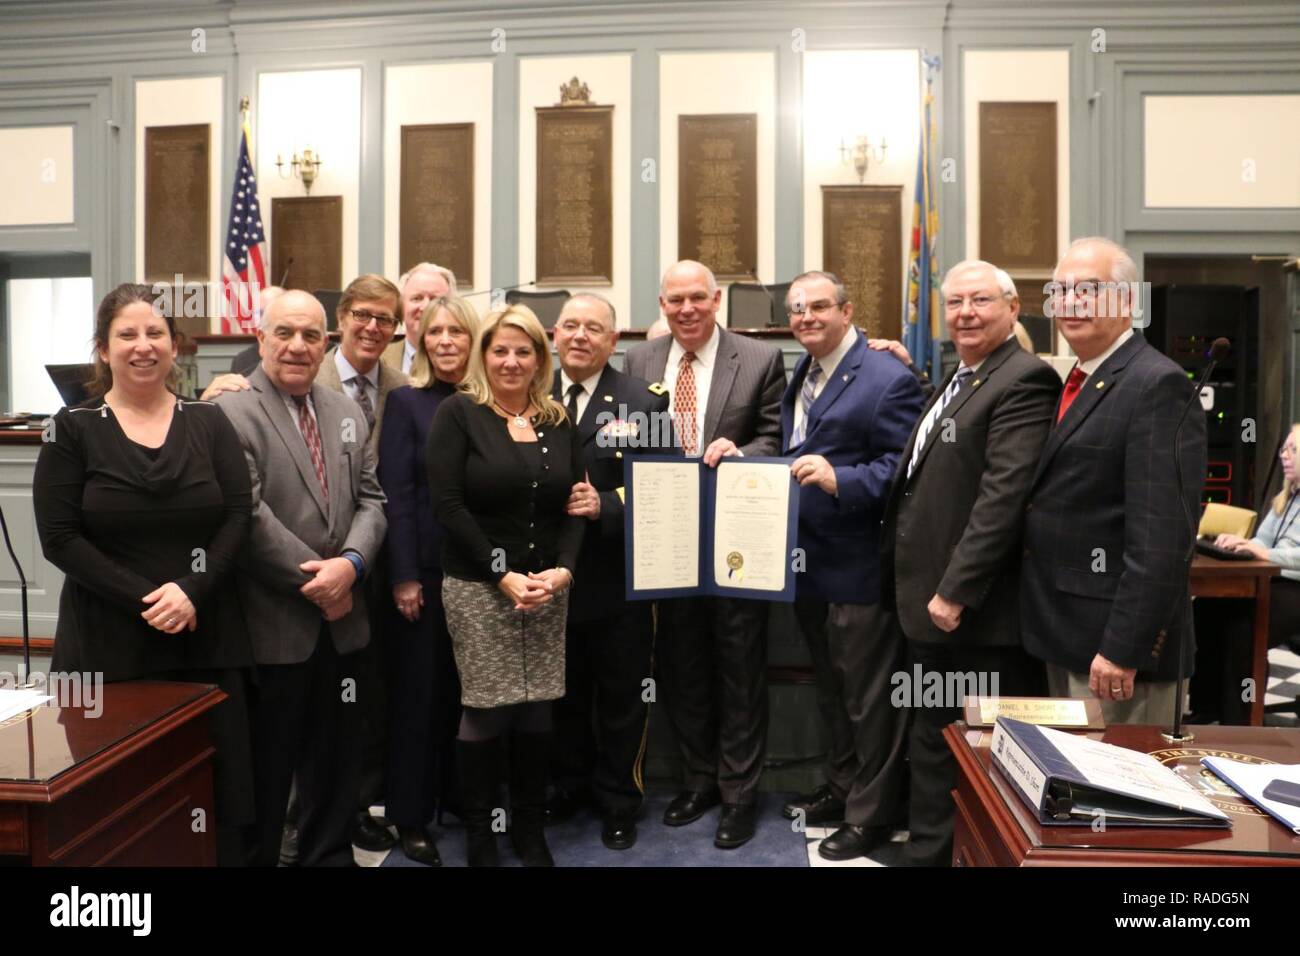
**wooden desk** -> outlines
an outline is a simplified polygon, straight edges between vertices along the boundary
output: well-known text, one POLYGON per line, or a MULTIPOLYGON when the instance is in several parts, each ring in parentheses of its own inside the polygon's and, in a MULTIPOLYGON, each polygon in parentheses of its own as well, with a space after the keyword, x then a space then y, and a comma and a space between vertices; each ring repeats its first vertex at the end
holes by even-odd
POLYGON ((212 788, 212 748, 206 713, 226 696, 209 684, 133 682, 98 686, 97 717, 83 707, 43 706, 0 725, 0 866, 17 862, 35 865, 216 865, 216 854, 212 788), (192 810, 206 810, 206 830, 194 833, 192 810))
POLYGON ((1251 676, 1254 682, 1255 696, 1249 707, 1249 725, 1263 726, 1265 691, 1267 687, 1269 622, 1271 579, 1279 574, 1281 569, 1268 561, 1224 561, 1197 553, 1193 560, 1190 575, 1190 592, 1193 597, 1216 598, 1249 598, 1254 600, 1255 606, 1251 659, 1251 676))
POLYGON ((1200 828, 1155 828, 1112 826, 1098 833, 1089 826, 1042 826, 1000 771, 993 767, 989 747, 993 731, 971 729, 959 721, 946 728, 943 734, 958 763, 953 866, 1300 866, 1300 839, 1201 768, 1199 758, 1213 754, 1281 763, 1300 763, 1300 728, 1196 727, 1194 743, 1180 748, 1163 742, 1156 727, 1112 726, 1099 736, 1106 742, 1153 754, 1193 784, 1232 818, 1232 829, 1200 828))

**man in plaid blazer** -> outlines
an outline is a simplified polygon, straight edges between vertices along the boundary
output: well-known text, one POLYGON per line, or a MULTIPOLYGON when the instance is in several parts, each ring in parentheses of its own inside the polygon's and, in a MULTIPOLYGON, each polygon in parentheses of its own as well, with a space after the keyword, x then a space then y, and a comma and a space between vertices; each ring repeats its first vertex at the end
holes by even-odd
POLYGON ((1176 465, 1174 443, 1178 422, 1194 393, 1185 371, 1132 332, 1131 294, 1137 283, 1137 268, 1125 249, 1106 239, 1089 238, 1072 243, 1055 269, 1052 308, 1059 329, 1077 355, 1031 488, 1027 511, 1021 585, 1021 629, 1026 649, 1047 663, 1049 686, 1054 696, 1096 696, 1108 723, 1162 723, 1172 719, 1179 652, 1190 666, 1194 653, 1186 557, 1194 534, 1207 453, 1205 417, 1198 407, 1188 411, 1177 450, 1181 479, 1176 465))

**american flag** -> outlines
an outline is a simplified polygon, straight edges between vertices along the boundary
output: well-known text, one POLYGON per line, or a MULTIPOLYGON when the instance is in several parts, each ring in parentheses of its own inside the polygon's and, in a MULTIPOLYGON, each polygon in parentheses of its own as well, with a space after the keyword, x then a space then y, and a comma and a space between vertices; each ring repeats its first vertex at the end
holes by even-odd
POLYGON ((245 123, 242 131, 237 169, 230 203, 223 262, 222 291, 222 334, 252 332, 259 290, 266 285, 266 258, 264 254, 265 234, 261 217, 249 147, 249 129, 245 123))

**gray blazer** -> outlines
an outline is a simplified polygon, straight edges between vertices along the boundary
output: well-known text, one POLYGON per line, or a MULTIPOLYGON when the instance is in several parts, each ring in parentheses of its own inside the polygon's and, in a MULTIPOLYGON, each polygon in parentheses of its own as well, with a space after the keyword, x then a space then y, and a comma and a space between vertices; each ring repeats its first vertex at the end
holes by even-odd
MULTIPOLYGON (((400 371, 400 352, 398 352, 398 367, 393 367, 381 361, 379 365, 378 399, 375 408, 375 426, 368 444, 373 448, 378 448, 378 437, 382 428, 383 415, 388 395, 395 388, 409 384, 409 377, 400 371)), ((338 347, 334 346, 325 356, 316 378, 316 383, 330 388, 346 396, 339 374, 335 355, 338 347)))
MULTIPOLYGON (((250 533, 241 558, 237 582, 257 664, 292 664, 307 661, 315 649, 322 622, 320 609, 299 593, 309 576, 298 568, 302 562, 339 556, 346 548, 360 553, 368 567, 373 566, 386 532, 385 497, 376 477, 375 457, 363 414, 353 400, 318 383, 310 389, 322 443, 329 495, 326 501, 299 426, 260 365, 249 377, 251 390, 223 393, 214 400, 231 421, 241 441, 252 479, 253 510, 250 533)), ((328 626, 338 654, 361 650, 370 640, 364 586, 352 591, 353 610, 328 626)))
MULTIPOLYGON (((701 453, 716 437, 730 438, 745 456, 774 456, 780 454, 781 434, 780 402, 787 383, 781 352, 773 346, 719 329, 720 338, 707 401, 702 432, 701 453)), ((667 335, 630 347, 625 358, 625 372, 650 382, 662 382, 673 338, 667 335)))

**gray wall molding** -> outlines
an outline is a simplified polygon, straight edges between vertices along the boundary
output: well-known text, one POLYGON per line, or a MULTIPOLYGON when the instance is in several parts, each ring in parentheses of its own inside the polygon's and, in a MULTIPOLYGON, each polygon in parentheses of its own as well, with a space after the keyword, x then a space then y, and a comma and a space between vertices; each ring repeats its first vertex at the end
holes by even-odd
POLYGON ((1130 232, 1290 235, 1293 210, 1141 210, 1141 162, 1133 158, 1143 95, 1151 91, 1293 92, 1300 81, 1300 9, 1292 2, 1196 3, 1042 0, 1029 4, 998 0, 813 0, 724 0, 657 2, 602 0, 484 3, 467 0, 174 0, 166 5, 140 0, 0 0, 0 111, 8 118, 39 101, 88 95, 86 136, 78 135, 78 166, 89 170, 90 208, 73 238, 56 230, 0 230, 0 247, 32 252, 89 251, 93 255, 97 294, 134 271, 135 81, 146 79, 222 75, 227 119, 221 145, 221 217, 230 190, 241 94, 256 104, 260 72, 351 67, 362 71, 362 116, 358 222, 359 269, 383 270, 383 85, 387 66, 471 60, 494 62, 491 284, 498 287, 534 278, 517 274, 519 57, 625 53, 632 55, 631 198, 633 323, 639 327, 653 318, 658 281, 659 186, 641 181, 641 160, 661 163, 657 119, 660 53, 687 50, 772 50, 777 63, 775 238, 776 279, 787 278, 803 268, 802 133, 802 56, 792 48, 792 31, 801 28, 806 50, 917 48, 943 52, 944 66, 936 81, 936 160, 956 158, 958 182, 937 182, 943 266, 964 254, 965 208, 962 54, 979 49, 1068 49, 1070 53, 1070 233, 1107 233, 1123 241, 1130 232), (190 52, 190 30, 204 28, 207 53, 190 52), (1090 53, 1093 28, 1106 29, 1106 53, 1090 53), (505 29, 505 51, 493 53, 491 30, 505 29))

